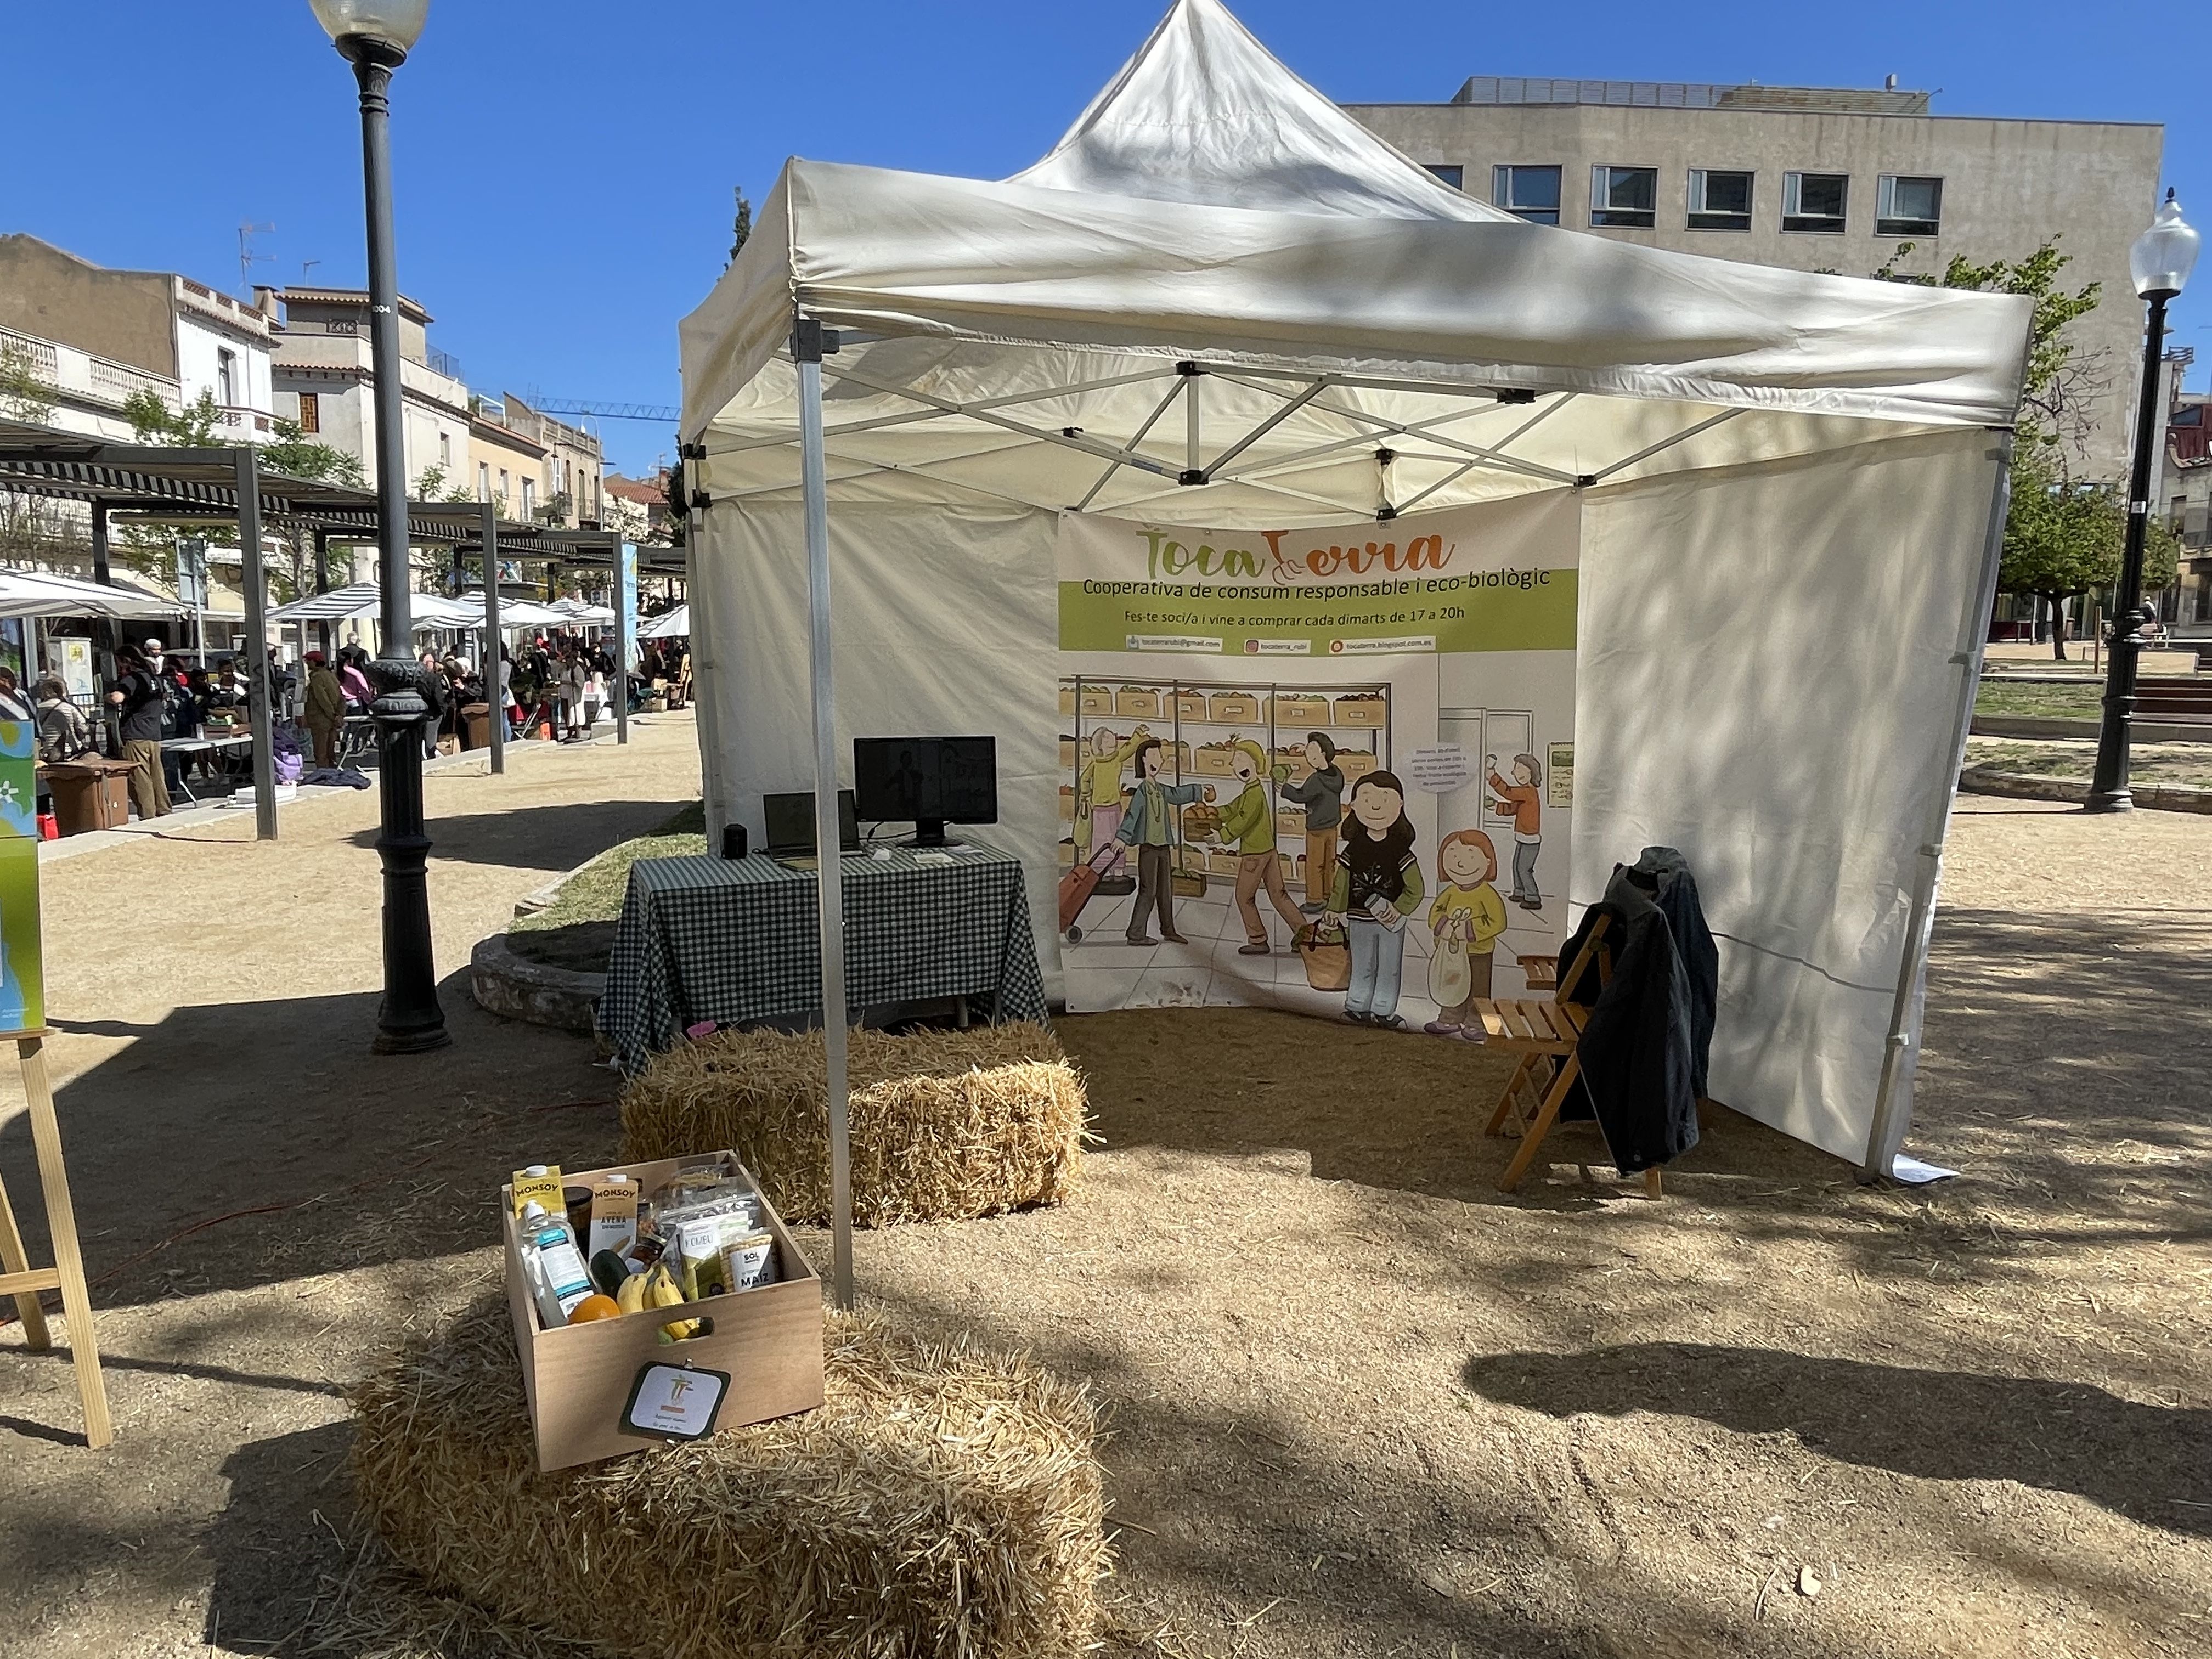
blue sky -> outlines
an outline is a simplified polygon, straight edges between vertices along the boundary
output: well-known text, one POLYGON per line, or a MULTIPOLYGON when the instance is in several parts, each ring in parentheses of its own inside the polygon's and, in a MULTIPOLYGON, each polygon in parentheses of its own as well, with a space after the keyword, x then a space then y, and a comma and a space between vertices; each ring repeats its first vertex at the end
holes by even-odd
MULTIPOLYGON (((394 134, 402 285, 437 318, 431 334, 480 391, 673 404, 678 396, 675 325, 720 274, 734 184, 761 198, 788 154, 995 178, 1040 155, 1156 22, 1166 0, 876 0, 803 6, 433 0, 428 32, 397 82, 394 134)), ((170 268, 240 294, 238 226, 257 222, 255 281, 362 281, 357 129, 351 79, 301 0, 205 8, 146 0, 16 1, 5 25, 11 66, 0 112, 0 229, 29 231, 104 264, 170 268)), ((1350 101, 1441 101, 1473 73, 1872 86, 1893 71, 1905 87, 1937 89, 1940 112, 2163 121, 2168 173, 2200 224, 2212 224, 2211 128, 2200 68, 2212 29, 2189 7, 1875 1, 1849 8, 1592 1, 1571 8, 1401 0, 1389 8, 1299 0, 1243 0, 1238 14, 1280 58, 1330 95, 1350 101)), ((662 428, 608 422, 610 456, 634 471, 673 446, 662 428)), ((2212 328, 2212 280, 2200 280, 2177 317, 2179 343, 2212 328)))

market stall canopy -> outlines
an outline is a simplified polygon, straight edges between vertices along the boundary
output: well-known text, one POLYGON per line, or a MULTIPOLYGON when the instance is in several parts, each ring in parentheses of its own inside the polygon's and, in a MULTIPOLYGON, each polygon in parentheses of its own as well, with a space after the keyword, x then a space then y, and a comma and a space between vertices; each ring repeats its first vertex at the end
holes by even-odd
MULTIPOLYGON (((318 594, 309 595, 270 611, 270 621, 282 623, 375 618, 380 613, 382 597, 380 583, 362 582, 318 594)), ((419 592, 409 595, 413 629, 471 629, 483 626, 483 608, 441 595, 419 592)))
POLYGON ((74 616, 114 619, 156 619, 182 615, 187 608, 177 602, 127 585, 90 582, 43 572, 0 569, 0 618, 14 619, 47 616, 74 616))
POLYGON ((2008 426, 2017 402, 2031 303, 2026 299, 1782 270, 1671 252, 1513 218, 1454 191, 1364 130, 1269 56, 1217 0, 1180 0, 1148 43, 1047 158, 1014 179, 990 182, 792 160, 735 264, 682 328, 685 439, 706 446, 692 480, 715 501, 796 489, 796 377, 787 358, 794 312, 866 337, 826 356, 831 500, 993 501, 1253 525, 1357 517, 1835 447, 1910 425, 2008 426))
POLYGON ((676 605, 669 611, 647 620, 639 629, 637 636, 642 639, 656 639, 688 636, 690 631, 690 610, 688 604, 676 605))
POLYGON ((503 625, 533 629, 567 627, 572 625, 575 618, 554 606, 536 602, 519 600, 501 603, 501 619, 503 625))
POLYGON ((616 614, 611 607, 595 605, 575 597, 565 597, 551 602, 550 608, 559 612, 573 622, 589 624, 611 624, 616 621, 616 614))

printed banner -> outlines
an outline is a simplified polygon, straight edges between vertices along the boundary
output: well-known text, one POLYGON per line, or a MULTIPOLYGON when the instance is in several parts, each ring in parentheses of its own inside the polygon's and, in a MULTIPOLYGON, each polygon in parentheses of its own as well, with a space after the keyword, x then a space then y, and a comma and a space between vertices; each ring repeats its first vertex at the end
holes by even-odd
POLYGON ((39 884, 35 727, 28 722, 0 721, 0 1034, 40 1030, 44 1027, 42 951, 39 884))
POLYGON ((1482 1036, 1474 1001, 1527 990, 1521 957, 1555 957, 1566 932, 1579 531, 1577 501, 1564 492, 1371 525, 1307 531, 1214 531, 1065 514, 1058 537, 1062 963, 1071 1010, 1222 1003, 1271 1006, 1473 1041, 1482 1036))

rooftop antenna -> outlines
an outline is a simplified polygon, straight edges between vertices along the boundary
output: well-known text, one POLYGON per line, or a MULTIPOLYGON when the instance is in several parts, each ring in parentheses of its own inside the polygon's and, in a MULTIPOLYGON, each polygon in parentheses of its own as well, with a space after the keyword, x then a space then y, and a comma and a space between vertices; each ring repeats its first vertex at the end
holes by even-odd
POLYGON ((301 280, 304 286, 311 269, 322 262, 319 259, 307 259, 301 262, 301 280))
POLYGON ((241 286, 249 295, 252 290, 252 266, 258 263, 274 263, 274 256, 252 252, 252 239, 255 234, 273 233, 276 227, 270 223, 258 223, 241 221, 238 231, 241 286))

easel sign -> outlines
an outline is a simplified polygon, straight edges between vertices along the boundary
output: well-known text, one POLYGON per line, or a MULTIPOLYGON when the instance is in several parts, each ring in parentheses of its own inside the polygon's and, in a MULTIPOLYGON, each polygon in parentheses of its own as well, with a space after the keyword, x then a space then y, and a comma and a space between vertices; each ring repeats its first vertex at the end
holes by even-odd
POLYGON ((14 1297, 29 1350, 40 1352, 51 1347, 51 1336, 39 1297, 42 1291, 57 1290, 62 1297, 90 1446, 102 1448, 112 1438, 54 1105, 43 1049, 45 1030, 35 795, 35 729, 28 723, 0 721, 0 1037, 15 1042, 56 1265, 51 1268, 32 1270, 4 1187, 0 1185, 0 1294, 14 1297))

